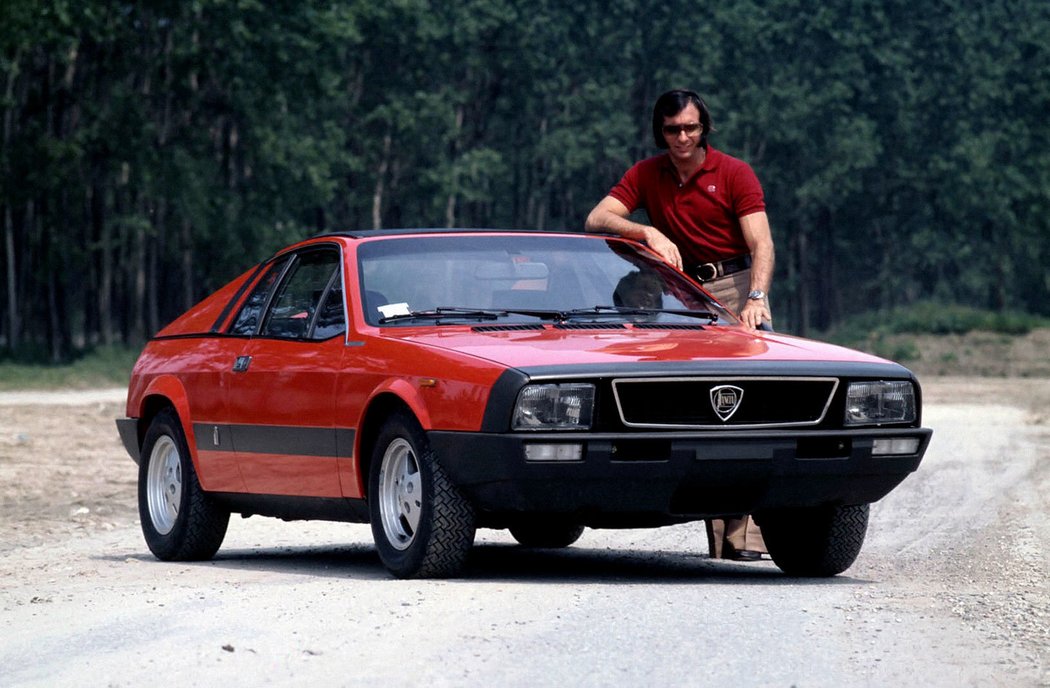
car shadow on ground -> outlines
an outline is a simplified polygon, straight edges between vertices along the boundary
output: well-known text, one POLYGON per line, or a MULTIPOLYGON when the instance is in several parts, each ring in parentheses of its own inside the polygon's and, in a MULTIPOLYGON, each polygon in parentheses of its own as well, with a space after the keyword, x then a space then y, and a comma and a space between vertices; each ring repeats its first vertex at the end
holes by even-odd
POLYGON ((475 548, 463 577, 471 581, 486 580, 497 582, 547 581, 580 584, 592 583, 601 584, 615 583, 625 585, 717 583, 721 584, 796 585, 866 583, 845 576, 817 579, 792 578, 785 575, 768 559, 761 562, 749 563, 710 559, 707 555, 680 551, 573 547, 557 550, 527 548, 509 544, 490 544, 475 548))
POLYGON ((383 566, 373 546, 362 544, 334 545, 327 544, 315 546, 247 547, 221 549, 212 559, 201 561, 177 562, 161 562, 147 552, 127 557, 102 557, 119 561, 133 559, 148 564, 167 566, 219 568, 236 571, 268 571, 279 574, 304 575, 323 577, 386 580, 391 577, 383 566))
MULTIPOLYGON (((705 555, 678 551, 573 547, 562 549, 540 549, 500 543, 481 543, 473 548, 463 573, 449 582, 533 582, 634 585, 707 583, 761 585, 864 585, 872 582, 845 575, 827 578, 797 578, 785 576, 769 559, 754 563, 713 560, 705 555)), ((220 550, 212 560, 200 562, 161 563, 146 553, 132 558, 167 566, 211 567, 245 571, 269 571, 273 573, 373 580, 393 579, 382 565, 374 546, 362 543, 345 545, 257 547, 220 550)))

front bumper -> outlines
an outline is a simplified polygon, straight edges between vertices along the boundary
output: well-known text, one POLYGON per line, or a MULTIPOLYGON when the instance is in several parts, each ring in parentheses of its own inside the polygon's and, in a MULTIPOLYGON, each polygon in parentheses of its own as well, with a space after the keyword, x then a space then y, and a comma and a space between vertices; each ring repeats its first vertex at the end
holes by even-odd
POLYGON ((482 513, 491 515, 525 513, 575 514, 583 524, 628 526, 756 512, 769 509, 837 504, 866 504, 882 498, 919 466, 933 431, 925 428, 866 429, 845 431, 673 432, 618 434, 584 433, 505 434, 429 432, 430 443, 446 472, 482 513), (582 459, 570 462, 535 462, 525 460, 525 443, 581 443, 582 459), (873 457, 872 448, 876 438, 917 438, 918 450, 912 454, 873 457))

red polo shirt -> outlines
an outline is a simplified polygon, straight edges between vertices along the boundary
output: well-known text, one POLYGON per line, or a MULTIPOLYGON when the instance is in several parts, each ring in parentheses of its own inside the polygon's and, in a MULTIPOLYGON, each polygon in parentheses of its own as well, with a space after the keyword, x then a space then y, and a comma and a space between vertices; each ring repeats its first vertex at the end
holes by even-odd
POLYGON ((609 194, 626 206, 631 213, 642 207, 647 211, 652 225, 667 235, 678 247, 687 266, 726 259, 750 253, 742 234, 738 218, 766 209, 761 185, 751 167, 743 161, 718 151, 709 145, 703 166, 685 183, 680 183, 677 172, 667 153, 638 162, 629 169, 609 194))

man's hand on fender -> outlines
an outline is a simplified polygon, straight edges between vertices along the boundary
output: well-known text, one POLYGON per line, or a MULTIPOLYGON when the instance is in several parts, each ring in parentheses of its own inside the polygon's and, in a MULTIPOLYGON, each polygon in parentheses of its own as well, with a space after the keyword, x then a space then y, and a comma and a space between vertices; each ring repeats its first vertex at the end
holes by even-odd
POLYGON ((749 299, 742 308, 739 315, 744 325, 753 330, 758 328, 764 321, 771 322, 772 318, 767 303, 765 299, 749 299))

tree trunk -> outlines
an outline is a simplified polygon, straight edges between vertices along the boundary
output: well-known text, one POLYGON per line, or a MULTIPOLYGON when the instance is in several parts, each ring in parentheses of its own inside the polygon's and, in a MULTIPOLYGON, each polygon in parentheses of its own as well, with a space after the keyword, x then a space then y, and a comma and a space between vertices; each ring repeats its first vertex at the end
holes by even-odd
POLYGON ((378 229, 382 228, 382 208, 386 176, 389 169, 390 161, 390 152, 392 144, 392 135, 388 133, 384 136, 383 143, 383 150, 382 155, 376 176, 376 183, 373 195, 372 210, 372 225, 373 229, 378 229))
POLYGON ((459 180, 458 169, 458 159, 460 147, 459 142, 464 120, 464 107, 460 105, 456 107, 455 126, 449 153, 449 158, 451 166, 451 172, 450 189, 446 200, 445 225, 448 229, 456 225, 456 216, 459 180))
POLYGON ((98 319, 101 341, 106 346, 112 346, 115 342, 115 333, 113 323, 113 251, 112 230, 105 218, 105 202, 103 189, 96 185, 92 188, 92 222, 94 226, 94 233, 99 243, 100 258, 99 263, 99 288, 97 296, 98 319))
POLYGON ((160 261, 158 255, 165 252, 167 216, 167 204, 164 197, 151 204, 153 212, 153 232, 147 248, 148 281, 147 298, 147 336, 154 334, 160 328, 160 318, 159 291, 165 287, 164 282, 160 273, 160 261))
POLYGON ((192 226, 188 218, 183 218, 181 228, 181 257, 182 287, 182 311, 187 310, 193 306, 195 302, 193 272, 192 226))
POLYGON ((832 225, 832 215, 830 209, 823 206, 817 213, 816 230, 816 239, 820 244, 813 249, 819 257, 821 267, 816 275, 819 301, 815 306, 817 312, 815 325, 818 330, 827 330, 835 318, 835 300, 834 243, 832 225))
MULTIPOLYGON (((134 243, 132 263, 133 267, 133 301, 131 305, 131 342, 136 346, 142 345, 146 339, 146 321, 147 263, 146 259, 148 236, 148 229, 144 220, 134 226, 134 243)), ((148 218, 148 210, 144 202, 139 209, 141 218, 148 218)))
POLYGON ((47 300, 47 306, 49 329, 49 346, 50 362, 56 364, 61 363, 63 353, 61 343, 61 336, 60 331, 61 325, 59 316, 60 302, 55 270, 48 270, 46 286, 47 300))
POLYGON ((893 252, 890 247, 891 240, 886 235, 886 224, 880 220, 875 221, 875 244, 879 251, 879 310, 888 311, 894 304, 894 286, 896 281, 894 277, 894 260, 892 256, 893 252))
POLYGON ((810 287, 811 281, 808 256, 809 250, 808 231, 804 224, 797 233, 796 252, 796 259, 798 267, 796 286, 797 290, 796 297, 798 312, 797 334, 804 337, 809 335, 810 327, 810 287))
MULTIPOLYGON (((15 351, 20 347, 21 333, 21 325, 19 315, 18 283, 16 270, 18 266, 15 250, 15 233, 10 204, 4 204, 3 209, 3 218, 7 297, 8 329, 7 346, 10 351, 15 351)), ((21 47, 17 47, 14 53, 5 84, 3 103, 10 104, 3 109, 2 128, 0 135, 0 151, 5 157, 14 132, 14 85, 19 72, 21 56, 21 47)))
POLYGON ((19 316, 19 308, 16 273, 17 264, 15 252, 14 231, 10 207, 4 206, 4 238, 6 262, 8 319, 8 349, 12 351, 17 350, 20 344, 21 326, 19 316))
MULTIPOLYGON (((47 327, 48 351, 50 362, 55 364, 62 363, 64 353, 63 340, 64 310, 59 277, 62 273, 62 257, 56 249, 48 219, 49 213, 45 203, 39 210, 40 222, 41 252, 44 264, 47 266, 44 286, 46 301, 45 306, 47 327)), ((35 204, 30 201, 27 211, 27 228, 30 233, 34 232, 33 224, 36 220, 35 204)))

